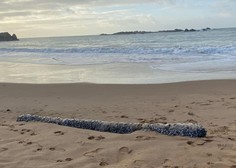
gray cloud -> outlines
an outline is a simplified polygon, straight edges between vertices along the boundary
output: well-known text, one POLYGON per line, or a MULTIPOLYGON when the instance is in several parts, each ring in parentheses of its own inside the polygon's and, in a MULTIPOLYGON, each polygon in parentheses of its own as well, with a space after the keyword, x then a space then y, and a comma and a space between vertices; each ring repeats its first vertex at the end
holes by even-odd
POLYGON ((1 11, 14 10, 19 10, 38 9, 49 9, 53 10, 57 8, 63 7, 74 6, 88 7, 105 6, 115 6, 124 5, 143 4, 149 3, 158 4, 167 4, 174 3, 174 1, 172 0, 111 0, 62 0, 39 0, 41 1, 35 0, 2 0, 0 3, 0 7, 1 11))
MULTIPOLYGON (((152 3, 161 5, 173 3, 173 0, 112 0, 114 1, 108 0, 39 0, 41 1, 35 0, 2 0, 0 3, 0 18, 4 21, 15 20, 20 22, 21 20, 26 21, 30 19, 30 17, 35 20, 36 19, 42 20, 43 18, 47 20, 51 18, 53 20, 55 16, 62 19, 66 17, 71 17, 75 16, 80 17, 85 16, 85 14, 90 15, 96 10, 96 6, 97 7, 109 8, 106 10, 110 11, 109 7, 120 6, 140 4, 147 4, 152 3)), ((117 11, 113 11, 111 14, 119 13, 117 11)))
MULTIPOLYGON (((199 17, 201 14, 201 9, 205 6, 206 2, 211 2, 210 8, 216 11, 210 17, 228 18, 227 23, 229 23, 229 18, 235 14, 233 8, 236 4, 236 0, 215 0, 214 2, 206 0, 193 1, 187 0, 39 0, 0 0, 0 31, 12 31, 22 36, 44 36, 65 35, 86 34, 111 33, 115 31, 126 30, 155 30, 167 28, 178 27, 182 23, 186 22, 184 26, 189 27, 192 25, 204 25, 209 17, 202 18, 194 16, 194 22, 185 20, 192 20, 190 16, 184 15, 184 18, 177 18, 175 13, 184 11, 199 10, 199 17), (153 11, 145 10, 147 6, 153 8, 153 11), (155 12, 159 10, 159 14, 155 12), (140 8, 136 8, 138 5, 140 8)), ((226 23, 226 20, 222 20, 222 24, 226 23)))

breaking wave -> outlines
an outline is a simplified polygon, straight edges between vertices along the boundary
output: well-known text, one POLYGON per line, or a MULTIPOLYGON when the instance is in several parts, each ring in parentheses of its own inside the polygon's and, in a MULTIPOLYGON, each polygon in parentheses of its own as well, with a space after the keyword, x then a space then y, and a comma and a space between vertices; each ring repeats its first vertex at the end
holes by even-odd
POLYGON ((195 47, 197 46, 193 47, 185 47, 187 48, 179 47, 162 48, 140 47, 129 47, 125 48, 125 47, 121 48, 105 47, 92 47, 78 48, 0 48, 0 52, 4 52, 11 53, 13 52, 18 53, 34 53, 51 54, 55 53, 62 54, 94 54, 94 55, 99 54, 127 54, 144 55, 142 54, 149 55, 155 54, 160 55, 212 55, 224 55, 235 56, 236 54, 236 46, 201 46, 195 47))

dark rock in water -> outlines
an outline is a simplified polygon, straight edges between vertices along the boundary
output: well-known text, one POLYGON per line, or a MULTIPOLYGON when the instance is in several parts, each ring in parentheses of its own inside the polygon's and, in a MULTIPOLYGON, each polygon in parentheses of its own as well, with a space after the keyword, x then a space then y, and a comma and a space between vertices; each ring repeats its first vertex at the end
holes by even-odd
POLYGON ((175 29, 173 30, 162 30, 158 32, 181 32, 185 30, 179 29, 175 29))
POLYGON ((194 32, 198 30, 192 29, 185 29, 184 32, 194 32))
POLYGON ((12 37, 14 40, 18 40, 17 36, 15 35, 17 34, 13 34, 12 37))
POLYGON ((110 34, 103 33, 99 35, 103 36, 108 35, 110 34))
POLYGON ((124 32, 119 32, 111 34, 113 35, 124 35, 137 34, 146 34, 151 33, 155 33, 157 32, 143 31, 126 31, 124 32))
POLYGON ((7 32, 2 32, 4 33, 0 33, 0 41, 17 41, 18 39, 16 35, 15 34, 11 35, 7 32))
POLYGON ((211 30, 212 29, 208 27, 201 30, 206 31, 211 30))
POLYGON ((106 34, 104 33, 100 34, 101 36, 110 35, 125 35, 140 34, 147 34, 152 33, 156 33, 158 32, 146 31, 121 31, 123 32, 118 32, 111 34, 106 34))

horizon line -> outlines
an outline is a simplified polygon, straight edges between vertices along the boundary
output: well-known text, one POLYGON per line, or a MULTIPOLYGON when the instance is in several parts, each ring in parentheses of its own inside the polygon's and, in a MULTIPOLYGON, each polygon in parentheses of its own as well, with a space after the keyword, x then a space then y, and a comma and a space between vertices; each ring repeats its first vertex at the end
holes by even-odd
MULTIPOLYGON (((76 35, 65 35, 59 36, 61 35, 55 36, 39 36, 31 37, 27 37, 19 38, 17 35, 18 39, 26 39, 41 38, 54 38, 69 37, 77 37, 92 36, 100 36, 102 34, 112 35, 113 33, 109 34, 111 33, 101 33, 97 34, 92 34, 76 35)), ((180 28, 176 28, 174 29, 158 30, 154 31, 142 30, 137 30, 127 31, 129 30, 125 31, 118 31, 114 33, 120 32, 129 32, 142 31, 147 32, 160 33, 160 31, 173 30, 178 29, 180 28)), ((214 28, 208 27, 212 30, 221 29, 229 29, 236 28, 236 26, 234 27, 228 27, 214 28)), ((202 29, 194 29, 197 30, 201 30, 205 28, 200 28, 202 29)), ((185 28, 188 29, 193 29, 191 28, 185 28)), ((183 28, 182 30, 184 30, 183 28)), ((14 32, 13 34, 15 34, 14 32)))

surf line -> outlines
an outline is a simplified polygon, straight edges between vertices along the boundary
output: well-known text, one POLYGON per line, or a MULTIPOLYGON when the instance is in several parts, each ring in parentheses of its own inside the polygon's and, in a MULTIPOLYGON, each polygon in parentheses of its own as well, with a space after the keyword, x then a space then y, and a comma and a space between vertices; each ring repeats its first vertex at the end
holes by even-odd
POLYGON ((159 123, 154 124, 144 123, 133 123, 117 122, 113 122, 97 120, 73 119, 64 119, 57 117, 53 117, 34 115, 28 114, 24 114, 17 117, 17 122, 37 122, 50 123, 65 126, 91 130, 103 132, 106 132, 122 134, 127 134, 140 130, 149 131, 153 131, 162 134, 172 136, 178 136, 199 137, 205 137, 207 133, 206 129, 201 126, 202 125, 191 123, 169 123, 165 124, 159 123))

